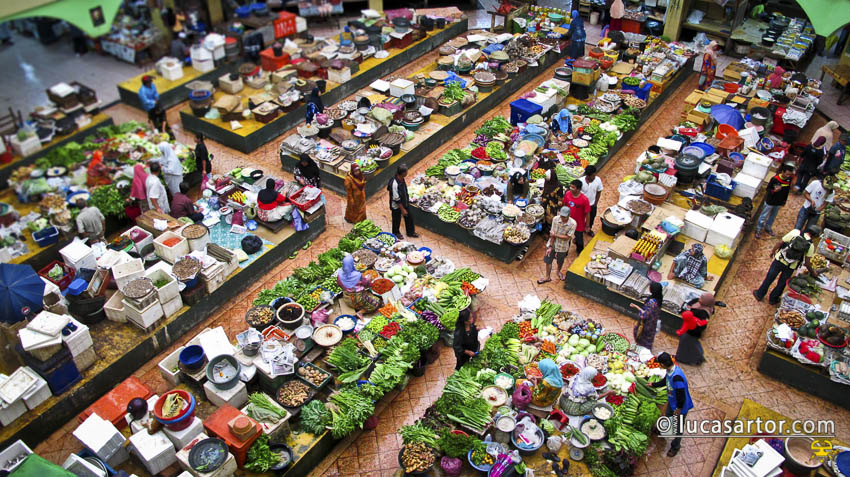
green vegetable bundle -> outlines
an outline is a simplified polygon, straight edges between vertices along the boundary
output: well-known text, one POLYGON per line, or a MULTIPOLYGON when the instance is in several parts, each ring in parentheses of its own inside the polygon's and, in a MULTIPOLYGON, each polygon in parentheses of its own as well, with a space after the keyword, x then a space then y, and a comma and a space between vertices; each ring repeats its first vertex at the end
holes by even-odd
POLYGON ((487 120, 480 128, 475 131, 475 135, 484 135, 490 138, 492 138, 499 134, 506 134, 511 131, 512 131, 513 127, 503 116, 496 116, 491 119, 487 120))
POLYGON ((336 405, 336 409, 331 410, 332 418, 331 425, 333 437, 338 439, 344 437, 354 431, 356 427, 361 427, 365 420, 374 414, 374 405, 372 400, 355 391, 350 391, 344 390, 334 394, 330 397, 330 401, 336 405))
POLYGON ((274 403, 266 394, 255 392, 250 395, 247 410, 248 415, 256 420, 268 422, 272 423, 276 423, 283 419, 288 415, 287 411, 274 403))
POLYGON ((531 328, 541 328, 551 324, 556 314, 561 310, 561 306, 558 304, 552 303, 547 300, 544 300, 539 308, 536 310, 534 318, 531 319, 531 328))
POLYGON ((371 361, 369 358, 359 353, 359 349, 356 340, 352 338, 346 338, 342 343, 333 350, 327 358, 327 362, 340 370, 345 372, 355 370, 369 365, 371 361))
POLYGON ((507 160, 507 153, 505 152, 503 144, 497 141, 493 141, 488 143, 485 149, 486 149, 487 154, 492 160, 497 161, 503 161, 507 160))
POLYGON ((459 164, 470 157, 468 153, 460 149, 454 149, 441 156, 436 164, 427 168, 425 172, 427 176, 434 177, 443 177, 445 172, 446 167, 459 164))
POLYGON ((399 433, 402 437, 404 444, 423 443, 433 448, 438 448, 439 444, 438 443, 439 437, 434 429, 420 422, 415 423, 415 424, 404 426, 399 430, 399 433))
POLYGON ((114 184, 109 184, 96 187, 90 190, 90 194, 89 205, 97 208, 106 216, 114 216, 122 219, 125 215, 124 209, 126 196, 122 194, 114 184))
POLYGON ((356 224, 355 224, 351 232, 358 237, 371 238, 379 234, 382 230, 370 220, 367 219, 356 224))
POLYGON ((482 276, 468 268, 461 268, 454 271, 443 276, 440 280, 445 283, 460 282, 467 282, 471 283, 482 276))
POLYGON ((261 473, 266 472, 281 461, 280 455, 271 451, 269 444, 269 435, 263 434, 256 440, 249 450, 247 456, 247 462, 244 467, 253 472, 261 473))
POLYGON ((330 423, 332 417, 330 411, 326 408, 324 403, 316 399, 309 402, 301 408, 300 418, 302 427, 307 431, 315 435, 321 434, 330 423))
POLYGON ((446 456, 456 458, 464 458, 473 447, 475 439, 467 435, 452 433, 448 429, 444 429, 441 433, 441 435, 437 444, 440 449, 446 456))

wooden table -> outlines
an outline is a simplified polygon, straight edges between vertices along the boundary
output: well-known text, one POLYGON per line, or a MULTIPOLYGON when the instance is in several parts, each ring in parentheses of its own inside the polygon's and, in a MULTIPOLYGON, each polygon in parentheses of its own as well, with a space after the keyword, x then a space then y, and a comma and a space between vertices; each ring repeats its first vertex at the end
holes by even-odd
POLYGON ((843 88, 837 102, 840 106, 846 98, 850 95, 850 65, 842 64, 833 64, 829 65, 823 65, 821 68, 822 72, 821 77, 821 81, 823 80, 824 74, 828 74, 843 88))

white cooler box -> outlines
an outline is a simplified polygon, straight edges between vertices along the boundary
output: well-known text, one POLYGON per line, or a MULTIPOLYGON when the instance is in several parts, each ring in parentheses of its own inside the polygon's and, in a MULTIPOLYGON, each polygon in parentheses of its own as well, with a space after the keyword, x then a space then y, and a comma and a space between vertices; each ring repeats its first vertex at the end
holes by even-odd
POLYGON ((721 245, 725 245, 732 248, 737 239, 741 233, 745 220, 742 218, 727 212, 719 214, 715 217, 714 222, 706 237, 705 242, 716 247, 721 245))
POLYGON ((762 180, 767 176, 772 160, 768 157, 755 152, 750 152, 746 158, 743 165, 742 172, 758 179, 762 180))
POLYGON ((61 249, 59 253, 65 263, 74 269, 76 274, 80 274, 81 269, 85 268, 91 270, 96 270, 97 266, 97 262, 92 249, 81 241, 75 240, 61 249))
POLYGON ((686 214, 684 220, 684 227, 682 231, 684 235, 700 242, 705 242, 708 231, 712 228, 714 221, 711 217, 705 215, 698 211, 690 210, 686 214))
POLYGON ((763 181, 762 180, 742 172, 736 175, 733 180, 736 184, 733 194, 734 196, 750 198, 751 199, 755 197, 763 181))

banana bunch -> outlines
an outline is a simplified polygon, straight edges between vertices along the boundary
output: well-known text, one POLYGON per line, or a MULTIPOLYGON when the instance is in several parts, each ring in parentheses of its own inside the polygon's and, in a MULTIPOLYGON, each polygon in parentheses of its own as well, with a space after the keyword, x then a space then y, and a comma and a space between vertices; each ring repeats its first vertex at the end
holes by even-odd
POLYGON ((247 202, 247 198, 243 191, 236 191, 230 196, 230 200, 240 204, 244 204, 247 202))

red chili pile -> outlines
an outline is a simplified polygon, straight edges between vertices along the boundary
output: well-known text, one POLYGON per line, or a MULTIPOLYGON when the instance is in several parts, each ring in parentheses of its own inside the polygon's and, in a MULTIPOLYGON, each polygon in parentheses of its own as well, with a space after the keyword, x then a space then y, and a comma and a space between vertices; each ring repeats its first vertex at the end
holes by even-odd
POLYGON ((391 337, 397 334, 401 329, 400 325, 395 322, 391 322, 384 326, 380 334, 386 337, 391 337))

